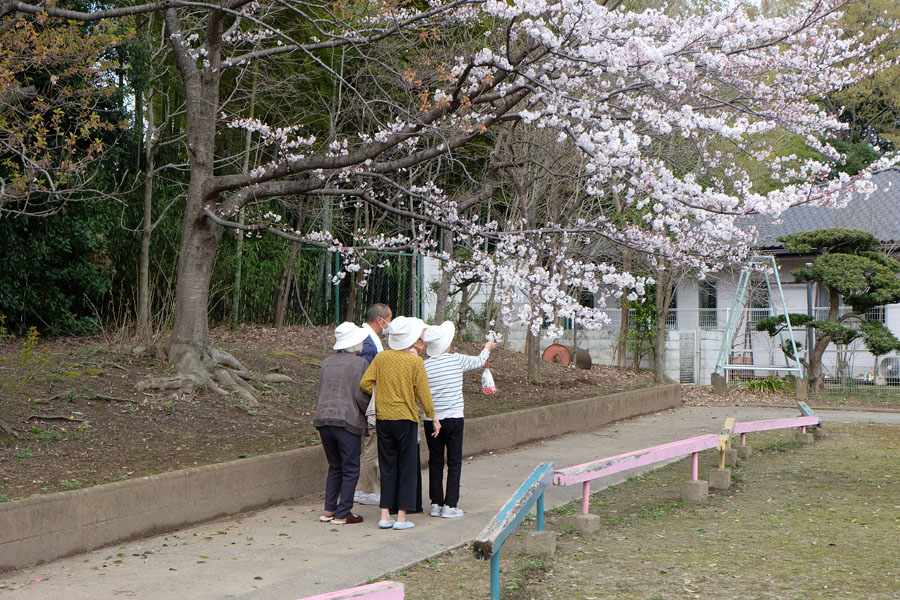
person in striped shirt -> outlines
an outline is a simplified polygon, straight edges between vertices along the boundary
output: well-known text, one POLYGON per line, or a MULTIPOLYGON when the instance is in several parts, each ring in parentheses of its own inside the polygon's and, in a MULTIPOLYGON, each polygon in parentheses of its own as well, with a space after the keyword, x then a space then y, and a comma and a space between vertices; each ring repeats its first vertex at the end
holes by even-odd
POLYGON ((485 365, 496 342, 488 341, 479 355, 471 356, 447 352, 456 332, 452 322, 446 321, 439 326, 429 326, 425 331, 426 351, 429 358, 424 362, 434 406, 435 417, 441 424, 439 433, 435 437, 433 422, 426 418, 424 424, 429 452, 429 494, 431 502, 429 514, 433 517, 454 518, 463 516, 464 512, 458 508, 462 458, 464 419, 464 403, 462 391, 463 373, 485 365), (445 453, 447 469, 446 494, 443 484, 445 453))

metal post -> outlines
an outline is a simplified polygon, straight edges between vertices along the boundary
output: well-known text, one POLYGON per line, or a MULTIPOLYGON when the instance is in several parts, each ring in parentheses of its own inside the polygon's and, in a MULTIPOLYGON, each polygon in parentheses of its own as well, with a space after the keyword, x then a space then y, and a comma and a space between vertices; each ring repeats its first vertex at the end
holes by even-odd
POLYGON ((742 446, 746 445, 746 433, 742 433, 741 435, 740 442, 742 446))
POLYGON ((491 573, 491 600, 500 600, 500 588, 499 579, 500 575, 499 564, 499 552, 495 552, 491 558, 491 563, 490 567, 491 573))
POLYGON ((544 496, 543 492, 537 500, 536 511, 537 531, 544 531, 544 496))
POLYGON ((692 480, 696 482, 699 478, 699 452, 692 452, 692 480))
POLYGON ((590 485, 590 481, 588 480, 583 482, 582 501, 582 514, 586 515, 589 511, 590 485))
MULTIPOLYGON (((809 317, 813 319, 815 318, 814 312, 813 291, 812 281, 807 280, 807 312, 809 317)), ((809 325, 807 325, 807 364, 809 366, 814 342, 814 329, 809 325)), ((812 267, 812 263, 806 263, 805 265, 808 271, 812 267)))

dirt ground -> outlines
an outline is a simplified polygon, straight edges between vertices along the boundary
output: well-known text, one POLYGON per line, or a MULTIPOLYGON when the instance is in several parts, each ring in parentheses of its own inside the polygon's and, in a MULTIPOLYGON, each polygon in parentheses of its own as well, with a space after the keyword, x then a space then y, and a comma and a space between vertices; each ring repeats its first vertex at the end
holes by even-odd
MULTIPOLYGON (((754 455, 734 468, 730 490, 714 490, 702 506, 687 505, 679 500, 679 484, 689 477, 690 466, 686 459, 593 495, 590 510, 603 520, 599 532, 587 538, 577 534, 571 520, 581 503, 574 503, 548 513, 545 527, 558 533, 557 555, 551 557, 524 554, 524 535, 534 530, 534 520, 526 521, 501 551, 501 597, 505 600, 563 599, 594 600, 603 598, 664 600, 690 598, 807 599, 900 599, 900 478, 895 467, 900 459, 900 440, 895 426, 826 424, 826 438, 808 446, 797 445, 790 432, 769 432, 748 436, 754 455)), ((463 547, 386 577, 404 583, 408 600, 432 599, 438 589, 442 600, 467 600, 489 598, 489 564, 475 561, 470 547, 463 547)), ((701 475, 716 465, 714 452, 701 454, 701 475)))
MULTIPOLYGON (((329 354, 315 330, 300 327, 287 330, 282 343, 276 345, 272 328, 243 327, 235 331, 224 328, 212 331, 214 345, 229 351, 256 373, 277 372, 289 375, 295 383, 260 388, 260 407, 250 411, 235 399, 201 394, 141 393, 134 386, 146 378, 165 375, 171 368, 151 351, 117 346, 101 338, 65 338, 41 341, 30 352, 22 340, 0 339, 0 501, 73 489, 178 469, 302 447, 318 442, 312 423, 321 360, 329 354)), ((489 362, 499 392, 484 396, 480 390, 481 369, 465 375, 466 416, 475 417, 651 386, 651 374, 596 366, 589 370, 570 369, 550 362, 542 365, 543 384, 526 383, 526 360, 522 354, 497 348, 489 362)), ((473 354, 480 350, 481 344, 458 343, 458 351, 473 354)), ((331 329, 321 330, 326 337, 331 341, 331 329)))

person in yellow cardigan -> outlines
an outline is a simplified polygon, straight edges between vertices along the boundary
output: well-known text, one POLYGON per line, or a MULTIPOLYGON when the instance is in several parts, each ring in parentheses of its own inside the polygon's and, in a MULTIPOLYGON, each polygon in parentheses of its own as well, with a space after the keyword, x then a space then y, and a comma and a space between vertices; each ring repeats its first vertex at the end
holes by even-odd
POLYGON ((440 432, 440 421, 435 419, 433 403, 421 353, 426 349, 422 338, 426 325, 421 319, 400 316, 392 321, 388 330, 388 349, 376 355, 360 380, 360 388, 369 395, 377 384, 378 391, 375 402, 379 465, 381 471, 380 528, 402 530, 414 527, 413 523, 407 520, 407 512, 416 510, 418 407, 433 423, 435 436, 440 432), (395 502, 398 508, 396 521, 390 518, 390 508, 395 502))

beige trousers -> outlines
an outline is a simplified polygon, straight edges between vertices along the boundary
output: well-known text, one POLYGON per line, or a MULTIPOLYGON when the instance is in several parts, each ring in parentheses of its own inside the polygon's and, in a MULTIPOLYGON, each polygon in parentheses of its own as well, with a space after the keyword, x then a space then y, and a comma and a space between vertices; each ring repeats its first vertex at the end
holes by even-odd
POLYGON ((377 437, 373 428, 371 428, 369 436, 362 437, 362 441, 360 463, 360 473, 357 485, 356 490, 362 493, 378 493, 380 490, 380 476, 378 464, 377 437))

